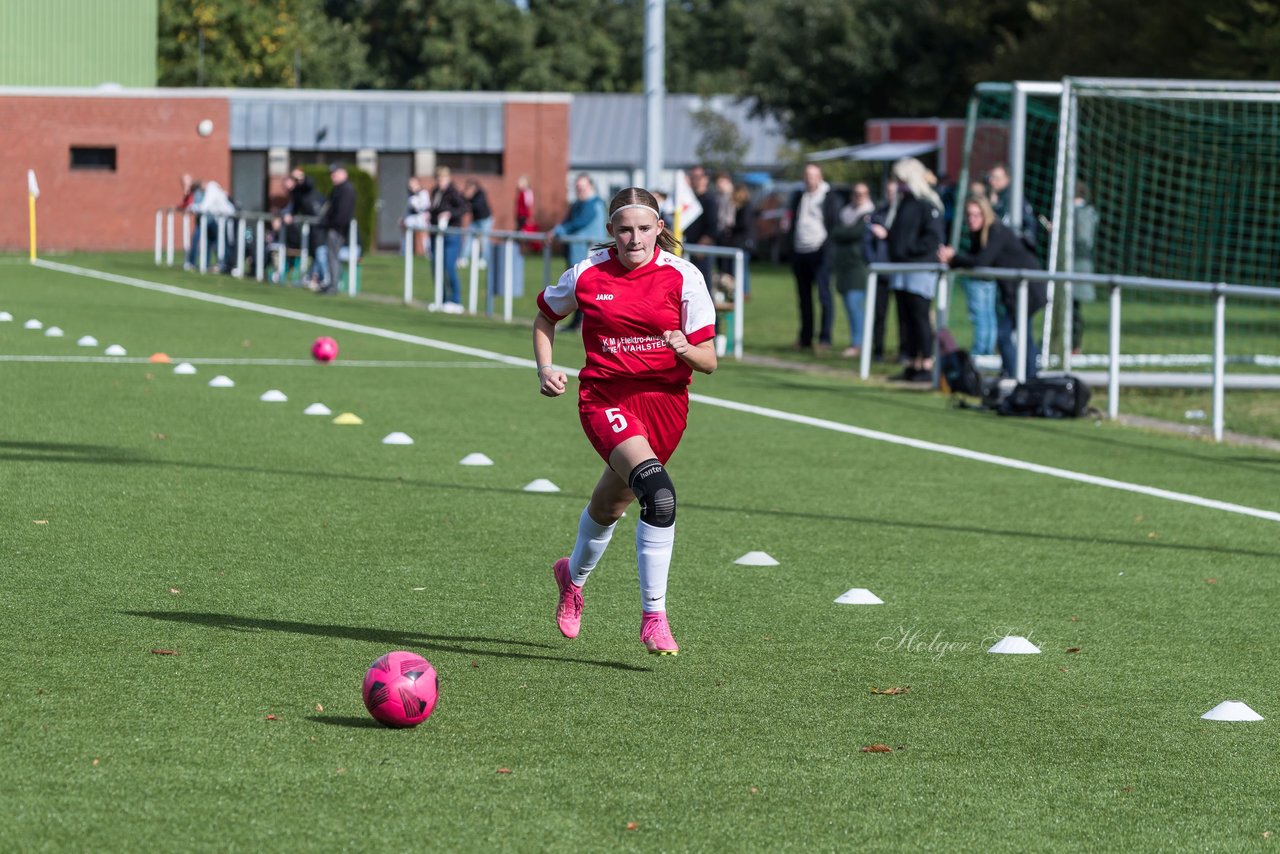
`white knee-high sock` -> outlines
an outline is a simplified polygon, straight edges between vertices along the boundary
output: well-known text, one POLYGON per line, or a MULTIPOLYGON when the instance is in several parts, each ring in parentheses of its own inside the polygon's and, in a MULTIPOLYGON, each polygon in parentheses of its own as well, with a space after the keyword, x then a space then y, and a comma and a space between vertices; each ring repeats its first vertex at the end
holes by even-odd
POLYGON ((653 526, 641 520, 637 522, 636 535, 636 544, 642 612, 665 612, 665 598, 674 540, 675 526, 659 527, 653 526))
POLYGON ((588 576, 603 555, 612 537, 616 523, 604 527, 593 520, 585 507, 580 517, 577 536, 569 561, 569 566, 572 583, 580 587, 584 585, 588 576))

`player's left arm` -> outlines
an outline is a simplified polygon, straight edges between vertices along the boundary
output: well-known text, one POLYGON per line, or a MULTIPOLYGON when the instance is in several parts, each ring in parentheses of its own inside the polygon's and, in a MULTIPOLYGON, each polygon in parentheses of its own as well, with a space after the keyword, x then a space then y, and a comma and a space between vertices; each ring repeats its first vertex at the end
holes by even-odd
POLYGON ((670 330, 663 333, 663 342, 669 348, 680 358, 687 363, 695 370, 703 373, 710 374, 715 370, 718 364, 714 338, 708 338, 696 344, 691 344, 682 330, 670 330))
POLYGON ((715 310, 704 278, 692 264, 686 263, 681 266, 683 277, 681 299, 680 329, 664 331, 662 338, 665 345, 696 371, 709 374, 715 370, 718 364, 715 348, 715 310))

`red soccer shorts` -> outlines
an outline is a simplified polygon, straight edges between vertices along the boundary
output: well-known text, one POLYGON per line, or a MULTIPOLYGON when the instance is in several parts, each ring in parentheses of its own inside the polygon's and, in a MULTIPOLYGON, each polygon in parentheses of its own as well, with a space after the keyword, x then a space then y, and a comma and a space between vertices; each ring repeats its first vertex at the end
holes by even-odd
POLYGON ((665 464, 676 449, 687 425, 688 397, 687 388, 664 387, 656 389, 638 384, 610 383, 580 385, 579 412, 584 431, 595 450, 608 463, 611 452, 624 441, 634 436, 641 436, 647 439, 659 461, 665 464))

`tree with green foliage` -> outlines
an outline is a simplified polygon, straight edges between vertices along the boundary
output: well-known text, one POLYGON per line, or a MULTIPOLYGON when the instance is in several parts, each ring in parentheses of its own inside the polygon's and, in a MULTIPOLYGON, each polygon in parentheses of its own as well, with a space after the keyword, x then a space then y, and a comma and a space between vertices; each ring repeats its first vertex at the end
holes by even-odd
POLYGON ((529 62, 533 47, 532 22, 508 0, 475 0, 463 3, 440 0, 366 0, 358 19, 368 51, 373 85, 381 89, 496 91, 525 88, 517 82, 529 62))
POLYGON ((323 0, 159 0, 158 81, 163 86, 356 88, 366 83, 365 48, 355 27, 328 17, 323 10, 323 0))
POLYGON ((735 172, 740 170, 742 162, 748 151, 748 142, 743 137, 737 124, 707 104, 692 113, 693 122, 699 133, 699 141, 696 146, 695 153, 698 160, 711 173, 722 171, 735 172))

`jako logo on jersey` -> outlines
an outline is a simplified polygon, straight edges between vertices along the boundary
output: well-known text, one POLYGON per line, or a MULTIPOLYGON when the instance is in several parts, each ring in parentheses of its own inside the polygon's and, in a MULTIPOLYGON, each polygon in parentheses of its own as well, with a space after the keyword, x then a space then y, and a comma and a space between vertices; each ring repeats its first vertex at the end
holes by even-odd
POLYGON ((596 297, 596 301, 606 301, 614 299, 614 294, 610 293, 598 293, 596 297))

